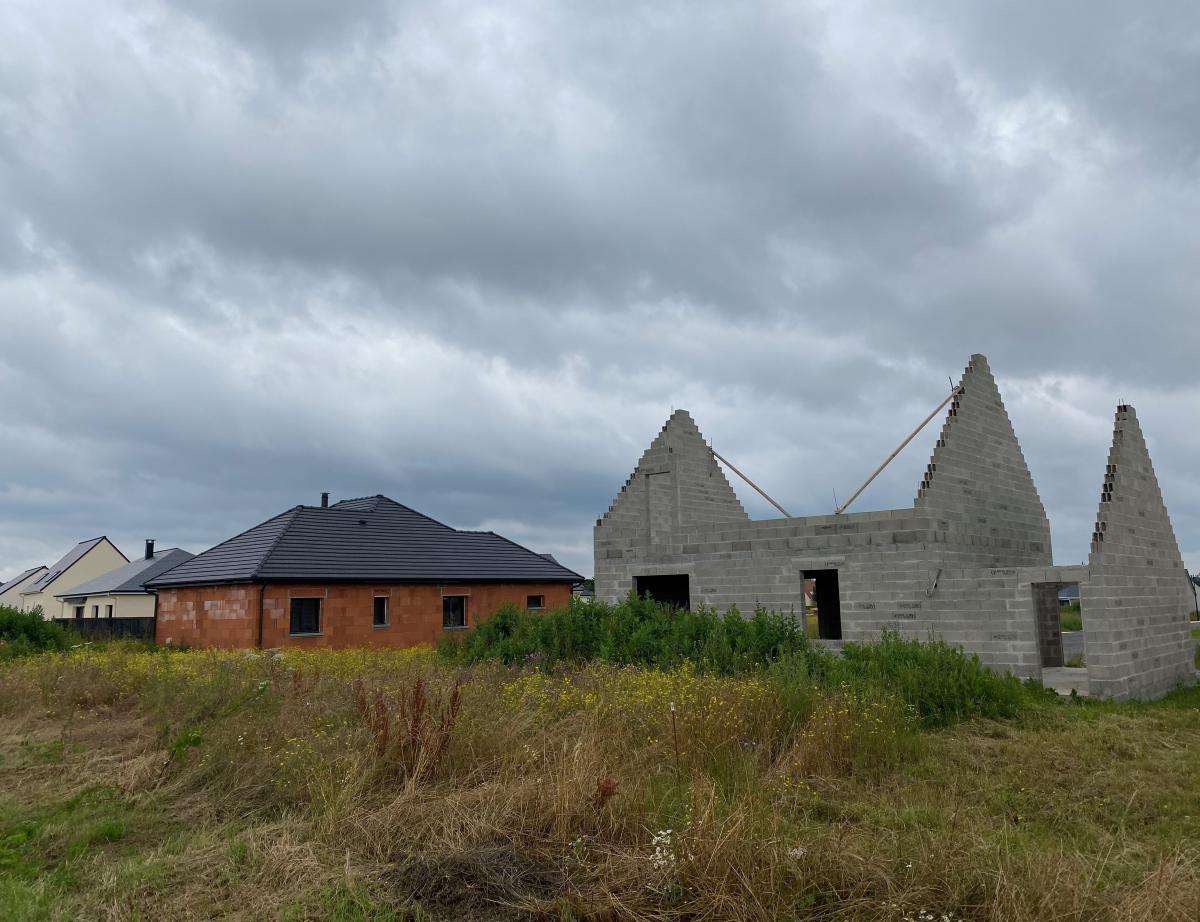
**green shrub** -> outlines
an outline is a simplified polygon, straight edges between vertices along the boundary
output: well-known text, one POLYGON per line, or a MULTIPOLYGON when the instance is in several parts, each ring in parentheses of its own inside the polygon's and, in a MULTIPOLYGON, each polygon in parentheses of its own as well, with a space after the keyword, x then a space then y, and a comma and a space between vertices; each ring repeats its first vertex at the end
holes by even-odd
POLYGON ((746 619, 733 607, 722 616, 711 609, 688 611, 660 606, 651 599, 632 595, 616 605, 575 600, 563 609, 534 614, 509 605, 439 650, 444 658, 467 664, 496 659, 511 665, 535 665, 549 669, 557 665, 599 661, 616 664, 670 668, 687 661, 706 672, 732 676, 760 669, 801 720, 814 693, 845 687, 855 692, 900 701, 924 727, 942 727, 968 717, 1011 718, 1020 712, 1031 696, 1018 679, 989 671, 976 657, 940 641, 919 642, 885 631, 879 643, 845 643, 841 657, 807 641, 802 621, 789 615, 759 610, 746 619))
POLYGON ((5 606, 0 606, 0 660, 51 650, 64 650, 75 640, 62 626, 43 618, 40 608, 30 612, 24 612, 5 606))
POLYGON ((831 662, 827 681, 842 681, 854 688, 872 687, 894 695, 911 707, 922 724, 928 727, 946 726, 966 717, 1007 718, 1017 716, 1028 699, 1021 681, 1010 675, 999 675, 986 668, 974 654, 969 656, 940 640, 923 642, 904 639, 896 633, 885 631, 880 642, 868 644, 846 643, 842 657, 831 662))
POLYGON ((669 667, 689 660, 705 671, 732 675, 766 664, 783 655, 808 649, 803 624, 790 616, 760 610, 747 620, 734 608, 722 616, 710 608, 692 611, 663 607, 648 598, 632 595, 616 605, 573 599, 566 607, 543 613, 530 613, 509 604, 465 634, 441 644, 442 657, 467 664, 495 658, 509 664, 534 663, 548 666, 597 660, 611 663, 669 667))

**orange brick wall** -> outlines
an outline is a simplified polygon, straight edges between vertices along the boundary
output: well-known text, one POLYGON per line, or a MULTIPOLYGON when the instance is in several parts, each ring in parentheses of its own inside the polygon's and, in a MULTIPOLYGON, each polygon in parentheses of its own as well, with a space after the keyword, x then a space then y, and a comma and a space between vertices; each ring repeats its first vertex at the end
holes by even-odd
MULTIPOLYGON (((467 595, 467 625, 472 626, 508 602, 524 608, 529 595, 544 595, 546 609, 566 606, 571 594, 569 583, 442 584, 268 584, 263 591, 263 647, 341 648, 359 646, 407 646, 436 642, 448 632, 442 628, 442 595, 467 595), (321 635, 290 637, 290 601, 292 597, 321 597, 321 635), (379 594, 389 597, 389 626, 373 628, 373 598, 379 594)), ((193 646, 251 647, 256 646, 259 586, 226 586, 159 591, 157 638, 159 643, 186 643, 193 646)))
POLYGON ((159 590, 158 595, 156 630, 156 642, 163 644, 236 648, 255 647, 257 639, 257 621, 260 587, 251 584, 159 590))

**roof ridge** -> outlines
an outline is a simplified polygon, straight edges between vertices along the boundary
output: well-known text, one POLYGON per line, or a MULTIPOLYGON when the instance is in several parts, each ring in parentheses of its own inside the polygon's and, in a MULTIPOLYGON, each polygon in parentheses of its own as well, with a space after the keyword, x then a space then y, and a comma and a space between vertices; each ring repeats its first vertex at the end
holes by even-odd
POLYGON ((199 557, 226 545, 242 537, 252 531, 290 514, 294 514, 301 506, 295 506, 268 518, 206 549, 199 554, 194 555, 194 557, 199 557))
POLYGON ((290 517, 284 525, 280 528, 279 533, 262 555, 257 565, 251 572, 250 576, 251 580, 256 579, 267 562, 282 538, 287 532, 289 528, 294 521, 298 513, 304 506, 298 505, 287 511, 282 515, 290 515, 290 517))
POLYGON ((70 557, 73 552, 84 545, 89 545, 68 563, 60 569, 52 569, 47 567, 47 574, 42 576, 32 585, 42 588, 28 592, 21 592, 22 595, 39 593, 70 570, 82 559, 102 542, 107 542, 119 556, 123 558, 126 564, 130 562, 128 557, 105 535, 80 541, 65 555, 56 562, 56 566, 66 559, 70 557))
POLYGON ((461 529, 458 529, 404 504, 398 502, 391 498, 381 494, 377 494, 379 498, 395 507, 402 509, 412 514, 456 533, 460 533, 461 529))

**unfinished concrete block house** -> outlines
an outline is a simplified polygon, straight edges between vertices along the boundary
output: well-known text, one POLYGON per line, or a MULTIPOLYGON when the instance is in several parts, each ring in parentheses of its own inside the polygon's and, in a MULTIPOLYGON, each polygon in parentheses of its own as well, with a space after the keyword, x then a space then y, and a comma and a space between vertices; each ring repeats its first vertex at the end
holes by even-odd
POLYGON ((1053 566, 1048 519, 985 356, 974 355, 951 396, 945 421, 913 505, 904 509, 750 521, 712 451, 686 410, 674 412, 594 530, 596 597, 612 602, 632 590, 678 605, 804 612, 804 580, 814 580, 820 638, 828 644, 877 639, 886 628, 919 639, 938 637, 978 655, 987 666, 1021 676, 1064 682, 1094 696, 1151 698, 1196 679, 1188 620, 1192 599, 1183 562, 1135 411, 1125 404, 1117 407, 1111 451, 1100 478, 1099 507, 1087 565, 1053 566), (1058 588, 1078 583, 1085 625, 1085 669, 1063 670, 1058 588))

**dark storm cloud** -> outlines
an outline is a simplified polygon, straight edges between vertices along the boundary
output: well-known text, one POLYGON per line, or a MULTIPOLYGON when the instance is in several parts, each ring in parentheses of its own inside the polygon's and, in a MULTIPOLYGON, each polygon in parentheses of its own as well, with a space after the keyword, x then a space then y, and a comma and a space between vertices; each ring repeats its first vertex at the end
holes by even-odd
MULTIPOLYGON (((1067 561, 1083 555, 1117 398, 1138 403, 1186 555, 1200 567, 1195 418, 1200 235, 1198 17, 1188 5, 792 4, 593 4, 126 2, 104 11, 65 1, 9 4, 0 18, 0 227, 0 403, 11 450, 0 464, 0 574, 58 555, 60 546, 96 531, 199 548, 317 493, 386 493, 459 526, 499 528, 590 573, 590 528, 673 406, 688 406, 713 442, 797 513, 829 512, 942 396, 972 351, 989 353, 1067 561)), ((909 504, 935 432, 931 427, 864 497, 864 507, 909 504)), ((740 491, 753 512, 769 512, 749 490, 740 491)))

